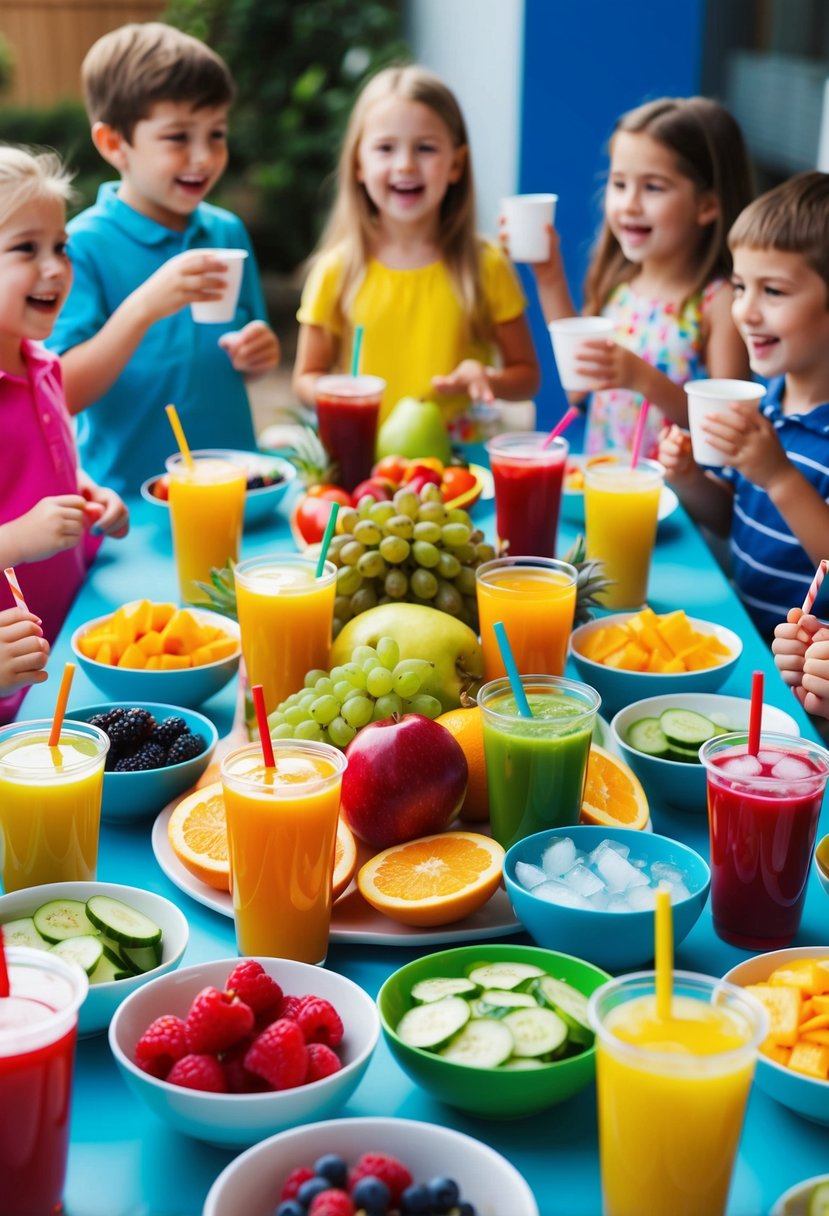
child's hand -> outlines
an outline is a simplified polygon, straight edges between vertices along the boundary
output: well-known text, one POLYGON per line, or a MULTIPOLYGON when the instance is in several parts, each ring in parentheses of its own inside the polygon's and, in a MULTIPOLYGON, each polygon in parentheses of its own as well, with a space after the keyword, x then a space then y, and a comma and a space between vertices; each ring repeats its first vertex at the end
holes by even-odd
MULTIPOLYGON (((553 225, 545 225, 549 238, 549 255, 546 261, 529 263, 529 266, 539 285, 557 284, 566 276, 560 249, 560 240, 559 235, 553 225)), ((509 240, 505 216, 500 215, 498 219, 499 231, 498 235, 500 244, 506 254, 510 257, 509 240)))
POLYGON ((28 562, 43 560, 78 543, 83 534, 88 506, 87 500, 81 494, 44 497, 28 512, 14 521, 16 535, 19 539, 19 544, 22 560, 28 562))
POLYGON ((241 374, 259 375, 272 370, 278 366, 281 354, 280 344, 276 334, 262 321, 256 320, 248 323, 241 331, 226 333, 219 339, 219 344, 229 355, 233 368, 241 374))
POLYGON ((679 480, 692 474, 697 467, 693 459, 690 435, 674 424, 661 431, 659 438, 658 459, 666 471, 666 480, 679 480))
POLYGON ((488 380, 487 370, 482 363, 473 359, 465 359, 452 372, 444 376, 436 376, 432 378, 432 385, 439 394, 457 394, 464 393, 469 396, 470 400, 490 403, 494 401, 495 397, 488 380))
POLYGON ((824 625, 814 634, 814 641, 806 648, 801 686, 801 702, 807 713, 814 714, 829 719, 829 630, 824 625))
POLYGON ((129 528, 129 512, 127 506, 116 492, 107 487, 102 487, 85 477, 82 483, 82 491, 88 504, 87 510, 88 518, 93 520, 90 530, 93 534, 109 536, 120 539, 127 535, 129 528))
POLYGON ((767 490, 775 478, 790 471, 790 463, 771 422, 758 411, 755 402, 736 402, 731 405, 731 414, 705 417, 702 428, 706 436, 717 449, 723 452, 728 464, 753 483, 767 490))
POLYGON ((624 346, 612 340, 606 339, 588 339, 580 344, 574 359, 576 372, 592 381, 592 391, 602 391, 618 388, 623 388, 633 391, 639 391, 638 384, 639 375, 643 366, 648 367, 641 358, 624 346))
POLYGON ((811 635, 806 633, 800 626, 801 619, 805 619, 800 608, 791 608, 788 613, 786 621, 780 623, 775 627, 772 651, 777 668, 784 682, 795 690, 800 687, 806 649, 811 639, 811 635))
POLYGON ((149 324, 168 316, 193 303, 219 299, 226 282, 227 264, 213 251, 201 249, 187 251, 170 259, 136 289, 131 298, 135 306, 141 308, 149 324))
POLYGON ((0 696, 7 696, 24 687, 47 680, 45 668, 50 650, 49 644, 43 636, 39 618, 19 607, 14 607, 0 612, 0 696))

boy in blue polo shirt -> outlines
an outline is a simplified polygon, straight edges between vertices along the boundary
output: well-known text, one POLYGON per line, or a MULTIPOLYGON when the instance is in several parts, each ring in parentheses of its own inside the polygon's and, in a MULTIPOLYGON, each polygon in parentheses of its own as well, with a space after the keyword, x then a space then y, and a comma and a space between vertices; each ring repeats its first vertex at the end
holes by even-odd
POLYGON ((766 397, 759 410, 748 403, 735 403, 732 416, 707 419, 706 435, 727 457, 728 466, 716 473, 701 470, 692 460, 688 435, 673 426, 661 436, 659 458, 688 513, 719 535, 730 535, 733 582, 761 634, 769 640, 792 603, 802 602, 819 561, 825 556, 829 528, 829 174, 808 171, 793 178, 755 200, 739 215, 728 237, 733 256, 733 318, 747 346, 752 370, 769 382, 766 397))
POLYGON ((49 343, 61 356, 69 412, 77 414, 80 461, 93 478, 126 493, 135 493, 144 479, 160 471, 175 445, 163 408, 169 402, 176 404, 190 447, 256 448, 244 376, 267 372, 279 363, 279 342, 270 327, 251 242, 243 223, 233 214, 204 202, 228 165, 227 128, 235 88, 225 63, 201 42, 164 23, 127 24, 96 41, 81 67, 84 93, 96 149, 120 174, 120 182, 103 184, 96 202, 67 225, 75 283, 49 343), (219 252, 223 247, 247 250, 236 318, 227 325, 195 323, 188 305, 216 298, 226 269, 219 252))

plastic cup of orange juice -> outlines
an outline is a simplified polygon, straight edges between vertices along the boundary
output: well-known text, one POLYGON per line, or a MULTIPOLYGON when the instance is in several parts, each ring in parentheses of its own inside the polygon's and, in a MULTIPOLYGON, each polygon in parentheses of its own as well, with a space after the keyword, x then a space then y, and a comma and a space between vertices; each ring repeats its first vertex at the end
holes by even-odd
POLYGON ((227 460, 194 452, 190 463, 181 453, 170 457, 165 461, 169 476, 169 507, 174 550, 178 572, 181 601, 191 604, 209 603, 209 597, 197 586, 198 582, 209 583, 211 568, 221 569, 238 560, 242 533, 247 480, 245 467, 227 460))
POLYGON ((231 887, 238 949, 241 955, 280 957, 315 964, 326 961, 332 901, 332 879, 342 777, 348 761, 342 752, 328 744, 297 740, 273 740, 275 768, 266 768, 259 744, 244 746, 222 759, 221 776, 227 823, 231 887))
POLYGON ((603 456, 601 461, 587 461, 584 472, 585 534, 587 558, 604 561, 606 576, 615 584, 602 592, 602 606, 614 609, 639 609, 646 603, 649 574, 657 527, 659 505, 665 472, 657 462, 640 459, 632 469, 630 455, 622 454, 618 456, 603 456))
POLYGON ((563 674, 575 610, 577 574, 575 567, 557 559, 528 556, 496 558, 478 567, 476 573, 477 600, 484 661, 484 674, 487 681, 506 675, 494 629, 495 622, 503 621, 520 674, 542 674, 559 676, 563 674))

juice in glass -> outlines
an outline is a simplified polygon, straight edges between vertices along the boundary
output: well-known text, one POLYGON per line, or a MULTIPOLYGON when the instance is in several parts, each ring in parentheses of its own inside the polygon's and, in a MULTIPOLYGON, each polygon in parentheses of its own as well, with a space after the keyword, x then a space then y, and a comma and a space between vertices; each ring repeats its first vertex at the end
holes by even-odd
POLYGON ((381 403, 386 384, 380 377, 364 375, 332 375, 320 377, 316 382, 315 389, 318 426, 320 439, 339 470, 338 483, 350 492, 362 481, 369 477, 374 463, 377 431, 381 403))
POLYGON ((196 586, 196 581, 209 583, 211 568, 222 568, 238 560, 242 534, 247 478, 246 470, 240 465, 213 457, 201 456, 195 451, 191 469, 180 454, 169 458, 166 463, 170 475, 169 504, 173 543, 178 573, 181 601, 192 604, 208 604, 208 596, 196 586))
POLYGON ((84 971, 45 951, 11 947, 6 951, 11 995, 0 1000, 0 1209, 5 1216, 50 1216, 61 1211, 69 1138, 72 1076, 78 1011, 89 987, 84 971))
POLYGON ((712 918, 715 930, 722 939, 748 950, 768 950, 784 946, 795 936, 800 923, 822 799, 829 769, 829 752, 807 740, 763 733, 757 756, 749 756, 746 734, 720 735, 704 744, 699 754, 706 767, 709 817, 712 918))
POLYGON ((80 722, 64 722, 57 747, 48 747, 52 721, 37 720, 12 724, 0 729, 0 829, 2 833, 2 875, 5 892, 52 882, 94 880, 96 873, 104 767, 109 741, 107 734, 95 726, 80 722))
POLYGON ((545 447, 546 434, 542 432, 512 432, 496 436, 486 445, 494 481, 496 513, 496 529, 500 546, 513 555, 554 556, 565 462, 569 447, 567 441, 559 437, 545 447))
POLYGON ((595 1032, 601 1174, 605 1216, 721 1216, 724 1212, 758 1045, 767 1032, 767 1016, 759 1003, 736 987, 713 978, 676 971, 670 1018, 657 1016, 654 972, 643 972, 612 979, 589 997, 588 1016, 595 1032))
POLYGON ((270 713, 288 696, 302 689, 306 673, 313 669, 326 669, 332 637, 333 613, 336 584, 336 566, 326 561, 321 577, 316 578, 316 560, 296 555, 275 554, 242 562, 236 568, 235 576, 238 618, 247 679, 250 685, 263 685, 266 708, 270 713))
POLYGON ((586 462, 584 473, 584 493, 586 550, 588 559, 600 559, 605 563, 607 576, 615 584, 602 593, 603 606, 612 609, 639 609, 646 603, 649 572, 658 519, 658 511, 663 479, 663 468, 656 462, 640 460, 634 469, 630 467, 630 458, 623 455, 610 459, 604 456, 600 463, 586 462))
POLYGON ((563 675, 575 610, 577 571, 571 564, 551 559, 526 557, 504 557, 482 564, 476 571, 477 600, 486 681, 506 674, 494 630, 496 621, 503 622, 519 672, 563 675))
POLYGON ((347 763, 344 753, 324 743, 276 739, 273 744, 276 768, 266 769, 259 745, 250 745, 234 751, 222 761, 221 774, 227 822, 231 886, 238 949, 241 955, 282 957, 315 964, 326 960, 332 900, 332 878, 342 776, 347 763))
POLYGON ((554 676, 521 676, 523 686, 533 717, 522 717, 508 679, 497 679, 484 685, 476 698, 481 709, 492 835, 505 849, 526 836, 553 827, 575 825, 579 820, 593 725, 601 701, 597 693, 587 685, 554 676))

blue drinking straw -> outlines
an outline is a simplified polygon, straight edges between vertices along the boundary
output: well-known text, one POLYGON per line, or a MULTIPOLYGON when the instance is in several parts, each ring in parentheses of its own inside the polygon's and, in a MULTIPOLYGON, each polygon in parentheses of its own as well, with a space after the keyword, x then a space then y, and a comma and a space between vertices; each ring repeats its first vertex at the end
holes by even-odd
POLYGON ((359 324, 355 327, 351 369, 351 376, 356 377, 359 372, 359 367, 361 348, 363 336, 363 325, 359 324))
POLYGON ((525 694, 523 687, 511 649, 506 631, 503 623, 499 621, 494 624, 494 630, 500 652, 521 717, 532 719, 533 715, 525 694))

